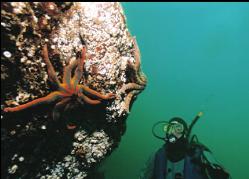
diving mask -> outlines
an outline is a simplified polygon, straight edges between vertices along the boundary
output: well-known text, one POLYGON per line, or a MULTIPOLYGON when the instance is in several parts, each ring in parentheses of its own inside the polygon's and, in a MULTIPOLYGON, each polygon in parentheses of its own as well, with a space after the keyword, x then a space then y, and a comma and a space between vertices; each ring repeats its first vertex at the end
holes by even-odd
POLYGON ((184 125, 176 121, 173 121, 169 123, 164 126, 164 130, 166 134, 166 140, 170 142, 170 143, 174 143, 178 140, 177 139, 181 138, 184 134, 184 125))
POLYGON ((175 117, 169 120, 169 122, 165 121, 159 121, 154 124, 152 128, 152 133, 155 137, 164 141, 175 142, 179 139, 182 138, 184 138, 189 141, 190 139, 191 132, 193 127, 198 120, 203 114, 202 112, 199 112, 195 117, 191 123, 189 127, 188 126, 186 122, 181 118, 177 117, 175 117), (155 131, 156 126, 160 125, 158 124, 163 124, 163 130, 166 134, 166 138, 164 135, 164 137, 157 134, 155 131))
POLYGON ((164 131, 169 134, 173 134, 178 135, 183 133, 184 132, 184 128, 183 124, 180 123, 176 121, 173 121, 169 123, 164 126, 164 131))

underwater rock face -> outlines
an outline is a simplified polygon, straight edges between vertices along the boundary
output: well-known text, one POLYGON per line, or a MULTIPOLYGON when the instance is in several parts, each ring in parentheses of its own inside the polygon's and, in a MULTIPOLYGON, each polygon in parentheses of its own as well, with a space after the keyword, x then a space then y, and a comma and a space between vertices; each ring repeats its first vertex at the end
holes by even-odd
POLYGON ((2 85, 1 92, 1 109, 8 106, 13 107, 47 95, 53 87, 49 81, 46 66, 41 54, 42 45, 48 44, 49 57, 60 79, 62 78, 63 70, 85 45, 87 49, 87 58, 84 65, 84 74, 80 83, 104 94, 111 93, 116 94, 116 99, 94 107, 90 106, 76 107, 69 113, 63 113, 61 121, 53 121, 51 115, 52 105, 44 106, 15 113, 1 113, 1 141, 3 145, 2 154, 2 170, 1 174, 3 178, 91 178, 95 173, 96 166, 117 147, 121 137, 125 131, 125 120, 129 113, 132 103, 140 92, 145 88, 147 81, 141 70, 139 49, 135 39, 130 34, 127 28, 126 21, 121 5, 117 3, 108 2, 94 3, 90 2, 64 3, 60 2, 56 3, 50 2, 43 3, 35 2, 6 2, 1 4, 1 14, 2 18, 1 25, 1 79, 2 85), (65 121, 70 118, 77 120, 77 127, 74 131, 65 129, 65 121))

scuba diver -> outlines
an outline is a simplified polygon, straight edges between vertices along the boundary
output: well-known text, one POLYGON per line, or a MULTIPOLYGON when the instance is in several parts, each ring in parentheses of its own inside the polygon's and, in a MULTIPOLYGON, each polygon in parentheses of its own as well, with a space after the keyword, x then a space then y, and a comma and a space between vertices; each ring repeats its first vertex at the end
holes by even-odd
POLYGON ((224 170, 224 169, 213 157, 210 150, 205 146, 203 144, 199 143, 196 135, 191 136, 191 131, 193 127, 203 113, 199 112, 196 116, 192 122, 189 127, 183 119, 179 117, 175 117, 169 120, 168 122, 162 121, 157 122, 152 128, 152 132, 155 137, 164 141, 165 143, 156 153, 149 161, 149 163, 141 174, 139 179, 230 179, 229 173, 224 170), (164 128, 165 136, 161 137, 155 133, 155 127, 159 124, 164 124, 164 128))

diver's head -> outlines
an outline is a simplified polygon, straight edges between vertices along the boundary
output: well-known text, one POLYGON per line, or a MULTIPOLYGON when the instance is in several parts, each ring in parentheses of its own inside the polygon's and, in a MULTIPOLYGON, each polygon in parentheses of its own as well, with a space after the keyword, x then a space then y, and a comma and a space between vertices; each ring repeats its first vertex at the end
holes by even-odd
POLYGON ((180 160, 183 159, 187 150, 188 142, 186 135, 187 136, 188 127, 186 122, 181 118, 177 117, 173 117, 175 118, 170 119, 168 123, 164 128, 164 129, 166 133, 166 137, 165 139, 167 147, 167 154, 170 161, 175 162, 180 160))
POLYGON ((179 140, 184 138, 185 140, 188 129, 187 123, 181 118, 179 117, 175 117, 171 119, 170 119, 168 124, 166 126, 165 124, 164 130, 166 133, 166 142, 169 143, 175 143, 179 140))
POLYGON ((172 118, 168 121, 159 121, 153 125, 152 130, 152 134, 157 138, 165 141, 166 146, 167 154, 170 160, 175 162, 183 158, 185 155, 188 149, 189 145, 189 137, 191 133, 191 131, 194 125, 201 116, 203 112, 199 112, 197 116, 194 119, 189 126, 189 128, 187 124, 182 118, 178 117, 174 117, 172 118), (165 134, 164 136, 159 136, 155 131, 156 126, 160 125, 158 124, 164 124, 164 127, 163 127, 165 134))

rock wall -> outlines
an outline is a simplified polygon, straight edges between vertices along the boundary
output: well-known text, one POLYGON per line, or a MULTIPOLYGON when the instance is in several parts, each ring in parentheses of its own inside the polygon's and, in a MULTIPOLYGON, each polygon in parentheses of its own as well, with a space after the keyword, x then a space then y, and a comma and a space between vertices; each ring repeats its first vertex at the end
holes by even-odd
POLYGON ((1 151, 2 161, 2 170, 1 174, 3 178, 90 178, 96 174, 95 170, 99 163, 115 149, 125 131, 125 121, 130 111, 132 104, 140 92, 144 91, 147 81, 141 69, 140 55, 136 40, 129 32, 123 10, 120 3, 112 2, 93 3, 89 2, 66 3, 58 2, 48 2, 44 3, 36 2, 2 2, 1 7, 1 98, 1 109, 8 106, 13 107, 47 95, 52 91, 54 85, 49 82, 46 67, 41 54, 42 46, 46 43, 49 48, 49 57, 60 80, 63 74, 63 68, 76 58, 84 44, 87 48, 87 57, 84 67, 84 74, 80 83, 102 93, 116 93, 116 99, 97 106, 76 106, 70 112, 61 114, 63 118, 59 121, 53 121, 51 114, 54 105, 41 106, 24 111, 6 114, 1 111, 1 142, 3 146, 1 151), (77 129, 72 131, 66 129, 64 121, 72 117, 79 122, 77 129))

